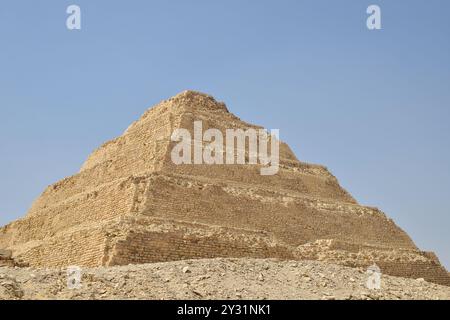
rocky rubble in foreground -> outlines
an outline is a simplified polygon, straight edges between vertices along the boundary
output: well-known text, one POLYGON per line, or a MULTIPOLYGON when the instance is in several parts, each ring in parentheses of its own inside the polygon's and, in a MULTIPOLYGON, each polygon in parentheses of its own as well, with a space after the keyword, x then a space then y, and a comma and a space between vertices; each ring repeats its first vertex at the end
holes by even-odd
POLYGON ((367 273, 362 269, 356 269, 313 261, 282 261, 274 259, 218 259, 189 260, 160 263, 111 267, 88 268, 82 270, 82 287, 78 289, 68 289, 66 269, 49 269, 0 267, 0 299, 324 299, 328 300, 341 299, 351 300, 358 299, 376 300, 381 299, 450 299, 450 288, 426 282, 422 279, 409 279, 382 275, 381 290, 370 290, 366 288, 367 273))

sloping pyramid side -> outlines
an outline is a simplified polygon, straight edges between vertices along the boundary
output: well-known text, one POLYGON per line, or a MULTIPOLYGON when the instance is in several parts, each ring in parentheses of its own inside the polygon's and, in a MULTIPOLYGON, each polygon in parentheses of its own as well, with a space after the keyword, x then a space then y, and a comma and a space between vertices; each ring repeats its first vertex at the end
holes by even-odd
POLYGON ((286 143, 280 145, 280 170, 275 176, 260 176, 259 165, 174 165, 169 156, 175 143, 169 140, 174 128, 185 128, 193 132, 193 121, 202 121, 203 129, 214 128, 224 131, 229 128, 261 128, 244 122, 229 112, 224 104, 216 101, 208 95, 187 91, 159 104, 145 113, 140 120, 132 124, 122 136, 103 145, 90 156, 79 173, 48 187, 35 202, 25 218, 14 222, 0 230, 0 247, 12 249, 16 258, 37 266, 65 266, 74 264, 83 266, 116 265, 208 257, 274 257, 284 259, 314 259, 352 266, 366 267, 376 262, 384 273, 408 277, 422 278, 439 283, 450 285, 450 278, 434 254, 418 250, 409 237, 378 209, 361 206, 339 185, 337 180, 325 167, 299 162, 286 143))

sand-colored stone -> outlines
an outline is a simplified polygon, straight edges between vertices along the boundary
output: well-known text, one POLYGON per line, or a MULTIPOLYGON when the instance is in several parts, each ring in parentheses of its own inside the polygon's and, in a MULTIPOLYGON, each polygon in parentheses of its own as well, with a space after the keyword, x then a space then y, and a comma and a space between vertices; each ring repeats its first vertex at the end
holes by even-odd
POLYGON ((412 279, 382 275, 379 289, 371 290, 366 287, 368 275, 365 269, 347 267, 324 262, 307 260, 297 261, 270 259, 232 258, 183 260, 134 265, 82 268, 80 277, 81 283, 78 289, 67 288, 67 270, 63 268, 16 268, 0 267, 0 300, 66 300, 109 300, 113 299, 154 300, 209 300, 213 299, 228 300, 278 300, 282 299, 319 300, 450 300, 450 287, 427 282, 422 279, 412 279))
POLYGON ((441 284, 450 285, 450 277, 435 255, 418 249, 408 235, 378 209, 360 205, 339 184, 336 178, 323 166, 299 162, 287 144, 280 145, 280 171, 274 176, 261 176, 258 165, 176 165, 171 162, 170 153, 175 143, 169 140, 174 129, 181 128, 192 130, 194 121, 203 120, 203 129, 217 128, 223 131, 228 128, 261 128, 244 122, 229 112, 225 105, 204 94, 186 91, 151 108, 119 137, 105 144, 91 154, 77 174, 49 186, 35 202, 25 217, 0 229, 0 248, 12 249, 14 257, 34 266, 58 267, 70 265, 93 266, 123 265, 197 258, 240 257, 320 260, 355 267, 364 267, 377 263, 385 274, 423 279, 441 284))

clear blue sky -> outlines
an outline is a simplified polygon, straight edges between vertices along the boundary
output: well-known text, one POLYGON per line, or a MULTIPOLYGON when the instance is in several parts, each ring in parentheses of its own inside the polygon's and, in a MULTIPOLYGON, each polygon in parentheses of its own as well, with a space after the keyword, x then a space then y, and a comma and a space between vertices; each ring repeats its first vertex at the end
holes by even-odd
POLYGON ((449 205, 450 187, 450 1, 412 1, 345 0, 337 1, 254 1, 166 0, 162 1, 10 0, 0 4, 0 148, 0 225, 25 215, 32 202, 48 185, 77 171, 90 152, 103 142, 119 135, 150 106, 185 89, 192 89, 206 92, 227 103, 231 111, 245 120, 272 128, 280 128, 281 138, 290 144, 301 160, 326 165, 360 203, 379 207, 407 231, 422 249, 436 251, 443 262, 450 268, 450 209, 449 205), (65 25, 66 7, 76 3, 82 8, 82 31, 68 31, 65 25), (369 31, 366 27, 366 7, 377 3, 382 9, 382 31, 369 31))

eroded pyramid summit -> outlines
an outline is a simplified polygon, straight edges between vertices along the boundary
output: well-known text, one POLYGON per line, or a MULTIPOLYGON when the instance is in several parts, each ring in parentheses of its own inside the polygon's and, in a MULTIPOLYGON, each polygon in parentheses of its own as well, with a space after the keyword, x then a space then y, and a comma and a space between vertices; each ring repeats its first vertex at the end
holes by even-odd
POLYGON ((261 176, 258 165, 187 165, 176 165, 171 161, 170 154, 175 142, 171 141, 171 133, 178 128, 193 130, 194 121, 202 121, 204 130, 214 128, 224 131, 229 128, 262 128, 244 122, 229 112, 226 106, 208 95, 191 91, 186 91, 149 109, 119 137, 106 143, 91 154, 78 173, 48 187, 34 203, 26 216, 0 229, 0 248, 12 250, 13 257, 34 266, 106 266, 213 257, 247 257, 318 260, 355 267, 367 267, 375 263, 387 274, 406 277, 419 278, 450 286, 450 277, 433 253, 420 251, 407 234, 378 209, 360 205, 339 184, 336 178, 324 167, 299 161, 286 144, 280 144, 280 168, 277 174, 270 176, 261 176))

